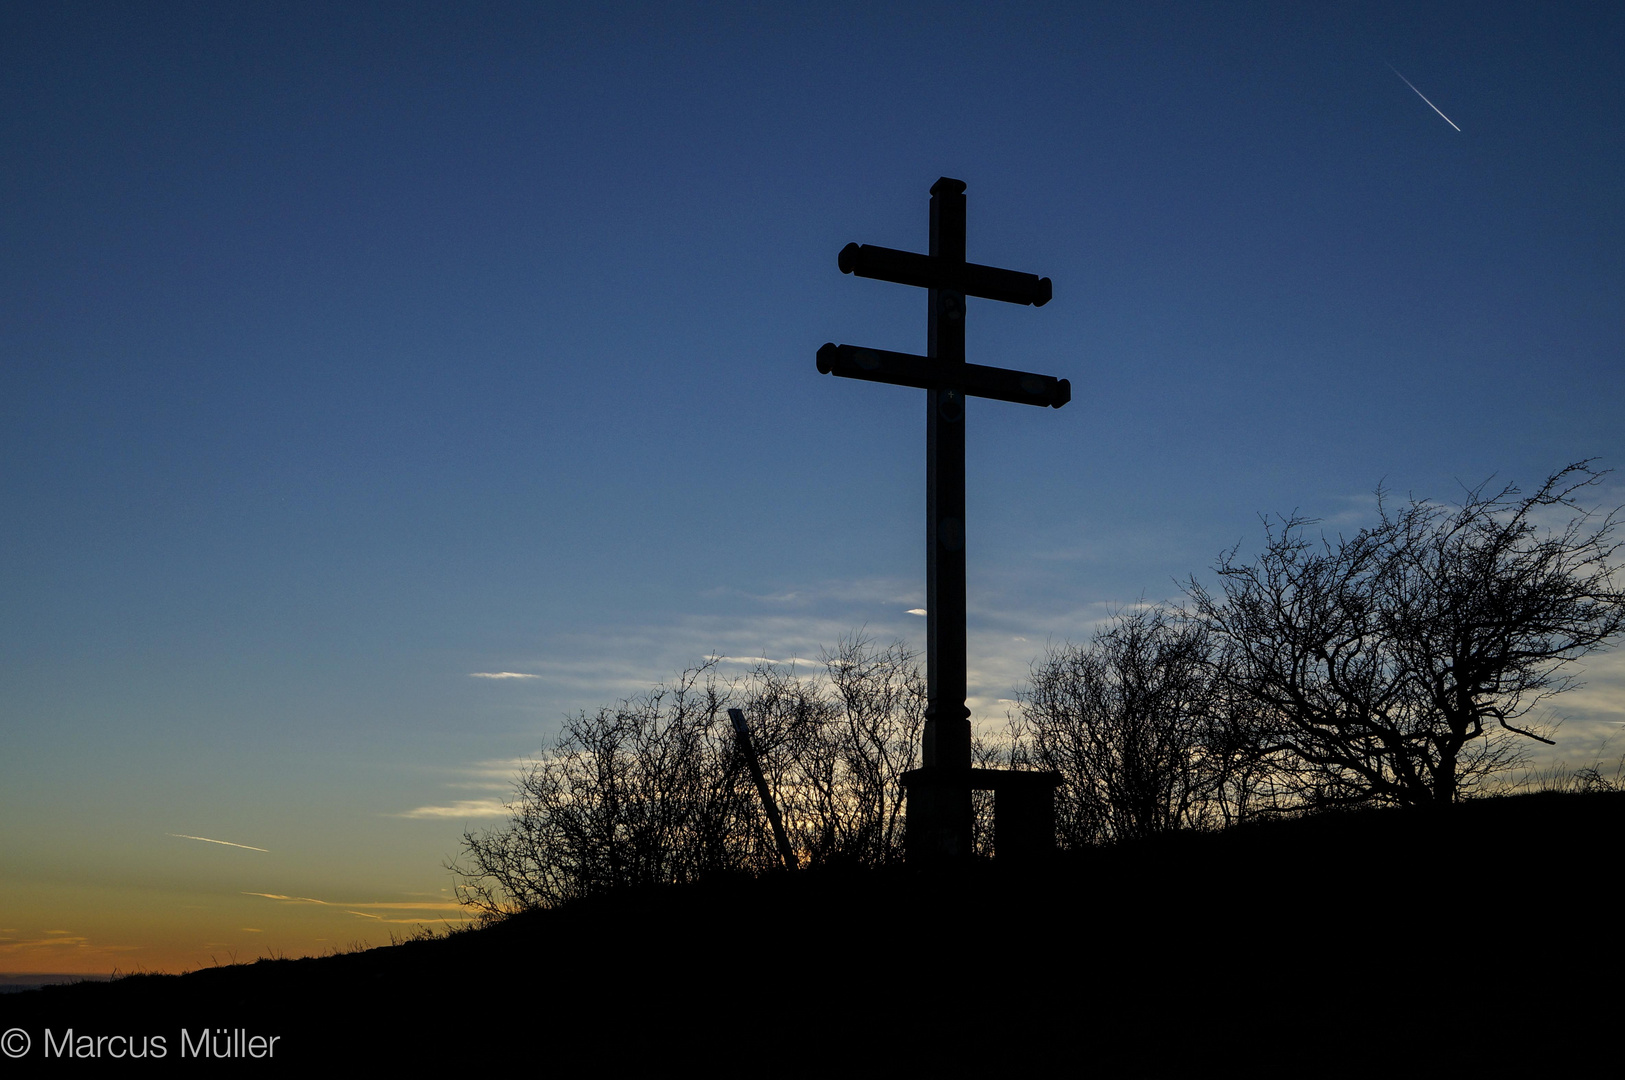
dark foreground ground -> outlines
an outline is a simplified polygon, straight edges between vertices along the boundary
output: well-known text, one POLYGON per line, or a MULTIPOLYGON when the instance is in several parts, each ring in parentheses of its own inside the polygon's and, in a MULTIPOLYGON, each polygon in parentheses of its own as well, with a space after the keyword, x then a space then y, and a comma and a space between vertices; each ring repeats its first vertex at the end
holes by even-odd
POLYGON ((516 1067, 528 1076, 693 1072, 745 1074, 954 1072, 985 1066, 999 1075, 1620 1075, 1625 1060, 1624 897, 1615 882, 1625 843, 1625 794, 1544 794, 1474 802, 1435 817, 1383 810, 1276 823, 1110 849, 1020 873, 985 864, 957 874, 829 870, 630 894, 515 918, 488 929, 334 957, 276 961, 57 987, 0 997, 0 1029, 21 1028, 32 1042, 26 1061, 0 1060, 0 1077, 74 1066, 45 1053, 47 1040, 104 1036, 98 1068, 139 1067, 112 1052, 164 1037, 163 1068, 302 1073, 321 1063, 498 1075, 516 1067), (196 1059, 202 1029, 240 1057, 196 1059))

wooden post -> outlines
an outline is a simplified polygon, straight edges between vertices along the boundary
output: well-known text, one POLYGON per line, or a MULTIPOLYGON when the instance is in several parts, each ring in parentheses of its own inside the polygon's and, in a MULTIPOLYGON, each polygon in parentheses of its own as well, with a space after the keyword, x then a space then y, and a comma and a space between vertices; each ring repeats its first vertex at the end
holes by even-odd
POLYGON ((743 712, 737 708, 729 708, 728 713, 733 725, 738 743, 743 752, 768 818, 783 865, 786 870, 794 870, 797 866, 797 859, 787 837, 777 805, 767 784, 756 753, 743 712))
MULTIPOLYGON (((968 769, 971 765, 971 726, 965 702, 967 691, 965 507, 965 295, 951 287, 936 287, 928 291, 927 356, 935 362, 938 384, 927 391, 927 656, 928 699, 921 755, 925 768, 968 769)), ((923 821, 909 820, 910 851, 923 847, 948 858, 970 854, 974 819, 971 789, 934 787, 921 807, 923 821)), ((931 189, 929 254, 952 280, 952 267, 962 267, 966 257, 966 203, 964 182, 942 177, 931 189)))

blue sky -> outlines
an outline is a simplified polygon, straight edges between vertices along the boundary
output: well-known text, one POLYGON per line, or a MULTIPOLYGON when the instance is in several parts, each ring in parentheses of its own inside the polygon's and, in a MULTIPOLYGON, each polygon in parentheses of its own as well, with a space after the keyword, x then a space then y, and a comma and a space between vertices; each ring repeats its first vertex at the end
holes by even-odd
MULTIPOLYGON (((1042 310, 972 301, 969 359, 1069 377, 1074 401, 1060 412, 972 401, 968 433, 972 706, 992 721, 1047 640, 1080 639, 1115 605, 1178 596, 1177 581, 1261 536, 1258 514, 1301 511, 1347 531, 1369 520, 1376 485, 1445 501, 1490 478, 1532 485, 1574 459, 1625 463, 1620 370, 1625 343, 1625 15, 1611 5, 1267 4, 928 5, 62 5, 12 5, 0 20, 0 647, 0 971, 194 966, 212 955, 385 940, 379 917, 434 917, 451 883, 441 864, 524 755, 542 751, 562 715, 634 692, 709 654, 806 658, 855 629, 923 642, 924 404, 918 392, 817 376, 813 353, 825 340, 923 352, 924 294, 839 274, 834 256, 849 240, 923 251, 929 186, 943 174, 968 183, 970 258, 1052 278, 1056 299, 1042 310)), ((1556 702, 1569 757, 1585 757, 1624 712, 1625 670, 1613 656, 1594 664, 1587 692, 1556 702)), ((1612 477, 1595 501, 1625 503, 1612 477)))

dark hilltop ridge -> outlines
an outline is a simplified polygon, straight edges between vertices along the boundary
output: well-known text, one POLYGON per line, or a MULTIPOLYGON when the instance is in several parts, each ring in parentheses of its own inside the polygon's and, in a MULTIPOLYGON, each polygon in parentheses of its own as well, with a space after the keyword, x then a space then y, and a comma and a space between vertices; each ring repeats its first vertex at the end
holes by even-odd
POLYGON ((0 997, 0 1028, 24 1030, 38 1060, 47 1032, 61 1058, 65 1031, 103 1056, 163 1036, 163 1067, 194 1063, 205 1027, 215 1042, 203 1067, 277 1070, 326 1062, 486 1068, 520 1065, 542 1074, 682 1067, 762 1075, 990 1064, 1117 1075, 1361 1075, 1557 1073, 1621 1064, 1621 891, 1615 883, 1625 829, 1625 793, 1543 793, 1471 801, 1443 811, 1364 810, 1245 825, 1220 833, 1185 833, 1062 857, 1026 871, 982 863, 953 873, 835 868, 617 894, 514 917, 491 927, 348 954, 51 987, 0 997))

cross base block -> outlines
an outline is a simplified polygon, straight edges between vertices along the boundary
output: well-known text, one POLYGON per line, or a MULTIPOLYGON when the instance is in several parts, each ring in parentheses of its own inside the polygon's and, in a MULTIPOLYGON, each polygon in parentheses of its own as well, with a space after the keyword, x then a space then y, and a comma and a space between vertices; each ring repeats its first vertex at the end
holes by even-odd
POLYGON ((1054 791, 1063 781, 1058 772, 928 767, 906 771, 900 779, 907 795, 906 848, 909 860, 968 857, 973 819, 971 792, 994 790, 994 851, 1000 861, 1026 862, 1043 859, 1055 851, 1054 791))

